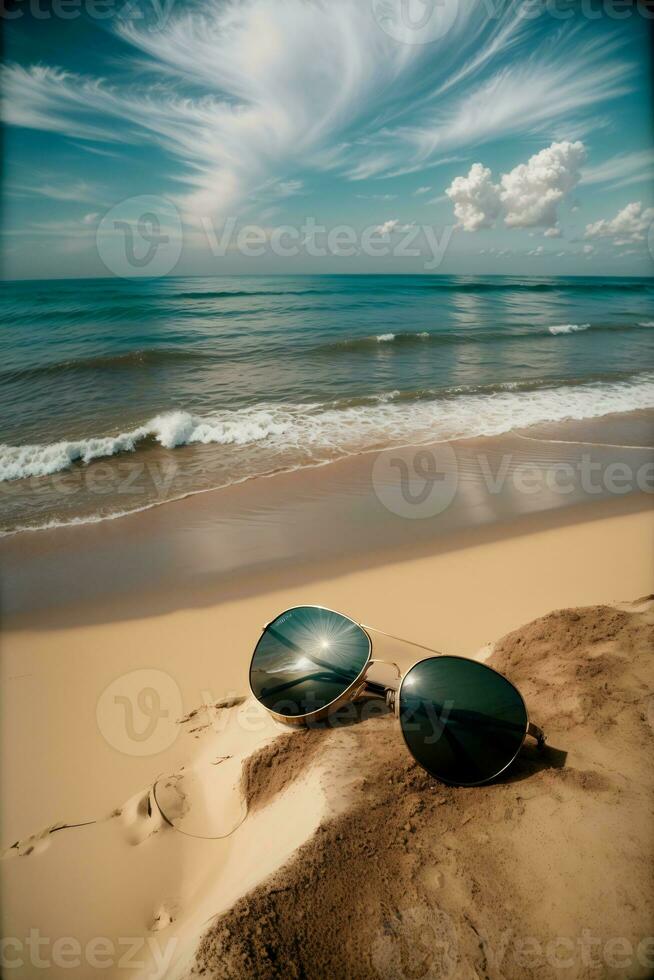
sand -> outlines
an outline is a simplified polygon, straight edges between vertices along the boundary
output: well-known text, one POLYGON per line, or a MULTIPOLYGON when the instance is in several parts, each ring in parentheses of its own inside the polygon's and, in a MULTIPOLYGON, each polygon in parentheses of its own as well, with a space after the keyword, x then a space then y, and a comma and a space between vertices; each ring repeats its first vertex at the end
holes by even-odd
POLYGON ((533 716, 545 727, 550 745, 545 751, 527 747, 505 778, 495 785, 472 789, 451 789, 432 780, 406 753, 391 714, 346 727, 329 727, 284 736, 280 743, 262 750, 250 765, 256 795, 264 784, 284 787, 320 766, 329 807, 318 829, 285 866, 216 919, 202 938, 190 977, 435 977, 650 976, 654 967, 654 944, 650 938, 654 916, 651 753, 653 744, 654 600, 614 607, 598 606, 552 613, 503 638, 487 661, 521 686, 533 716))
MULTIPOLYGON (((140 964, 136 977, 321 977, 643 977, 651 975, 652 895, 652 603, 620 602, 651 590, 653 514, 617 505, 599 517, 597 508, 560 527, 536 523, 515 535, 469 538, 444 553, 388 556, 367 568, 313 568, 303 582, 270 575, 261 579, 257 591, 141 618, 91 617, 87 625, 55 625, 46 617, 6 624, 2 640, 2 922, 9 976, 125 976, 125 956, 140 964), (297 602, 320 602, 380 627, 453 653, 486 657, 521 687, 534 720, 547 730, 551 747, 544 756, 528 747, 501 784, 473 790, 446 789, 423 773, 406 752, 395 721, 377 701, 336 725, 289 733, 246 698, 247 663, 262 622, 297 602), (153 786, 167 785, 179 807, 161 816, 153 786), (38 930, 38 955, 48 969, 35 965, 29 930, 38 930), (132 736, 125 725, 132 700, 132 736)), ((392 649, 406 667, 416 654, 392 649)))

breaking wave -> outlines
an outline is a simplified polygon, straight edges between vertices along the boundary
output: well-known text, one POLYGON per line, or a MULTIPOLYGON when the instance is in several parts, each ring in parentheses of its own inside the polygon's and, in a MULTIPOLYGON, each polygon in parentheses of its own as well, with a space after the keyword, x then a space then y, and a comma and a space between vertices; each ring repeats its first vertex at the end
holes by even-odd
POLYGON ((395 392, 328 403, 261 405, 201 415, 179 410, 160 414, 122 433, 55 442, 50 444, 0 445, 0 481, 47 476, 79 463, 87 464, 95 460, 137 451, 140 446, 156 444, 169 450, 196 444, 244 447, 255 446, 258 454, 298 446, 298 458, 325 461, 372 449, 412 442, 495 435, 537 423, 589 418, 654 407, 654 374, 627 380, 560 385, 523 390, 506 385, 483 391, 462 388, 438 392, 395 392))

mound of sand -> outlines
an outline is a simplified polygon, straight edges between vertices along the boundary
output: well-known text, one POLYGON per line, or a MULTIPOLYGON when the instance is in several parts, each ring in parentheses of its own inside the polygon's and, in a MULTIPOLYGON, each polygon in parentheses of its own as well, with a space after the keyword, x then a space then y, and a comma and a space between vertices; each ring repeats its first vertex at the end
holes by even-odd
POLYGON ((380 706, 375 716, 361 720, 349 712, 338 722, 286 733, 250 758, 244 772, 251 814, 261 810, 278 794, 319 771, 329 811, 316 832, 273 874, 211 922, 201 939, 187 977, 265 980, 269 978, 440 978, 646 977, 654 975, 654 932, 652 748, 654 739, 654 601, 644 600, 628 605, 568 609, 543 617, 498 641, 488 662, 520 686, 533 720, 545 729, 549 747, 542 753, 529 743, 499 783, 479 788, 451 789, 430 778, 408 755, 395 720, 380 706))

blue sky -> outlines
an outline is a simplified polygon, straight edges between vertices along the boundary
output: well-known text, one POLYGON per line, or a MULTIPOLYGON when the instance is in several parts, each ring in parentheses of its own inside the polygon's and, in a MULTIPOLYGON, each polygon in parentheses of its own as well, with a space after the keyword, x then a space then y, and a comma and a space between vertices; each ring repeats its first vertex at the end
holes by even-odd
POLYGON ((618 20, 607 1, 598 11, 562 0, 548 6, 482 0, 338 0, 207 0, 193 5, 176 0, 75 0, 67 7, 16 5, 17 17, 5 23, 4 66, 3 272, 6 278, 98 276, 117 272, 110 250, 123 242, 101 239, 116 214, 134 227, 143 209, 159 215, 160 229, 177 249, 172 274, 337 272, 648 275, 652 274, 653 166, 648 21, 632 9, 618 20), (328 230, 347 225, 347 249, 324 256, 307 247, 306 218, 327 229, 313 237, 322 244, 328 230), (245 226, 257 227, 264 243, 257 256, 244 254, 236 239, 245 226), (269 236, 289 225, 281 239, 291 255, 277 254, 269 236), (386 246, 375 253, 362 244, 365 231, 386 246), (227 221, 231 231, 225 248, 216 250, 227 221))

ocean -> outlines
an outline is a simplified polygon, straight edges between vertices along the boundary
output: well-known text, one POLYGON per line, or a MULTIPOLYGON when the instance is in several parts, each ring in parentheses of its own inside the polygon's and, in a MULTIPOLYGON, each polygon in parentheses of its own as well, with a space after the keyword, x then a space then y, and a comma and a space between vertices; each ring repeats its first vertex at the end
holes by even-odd
POLYGON ((0 287, 0 531, 4 533, 112 518, 194 493, 388 446, 504 433, 536 423, 590 418, 654 407, 654 280, 637 278, 408 276, 193 277, 130 281, 111 279, 7 282, 0 287))

